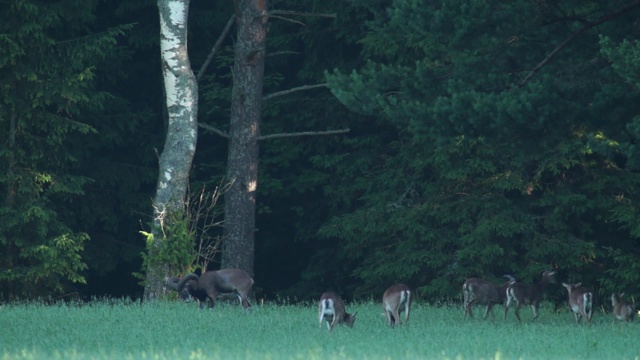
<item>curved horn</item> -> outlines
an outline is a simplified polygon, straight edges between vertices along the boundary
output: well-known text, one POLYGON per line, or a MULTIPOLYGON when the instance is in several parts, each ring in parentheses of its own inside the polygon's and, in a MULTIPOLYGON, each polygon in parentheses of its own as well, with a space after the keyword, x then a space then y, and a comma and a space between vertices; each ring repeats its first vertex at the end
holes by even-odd
POLYGON ((178 292, 182 292, 187 281, 192 280, 198 281, 199 277, 195 274, 194 273, 190 273, 181 278, 179 283, 178 284, 178 292))

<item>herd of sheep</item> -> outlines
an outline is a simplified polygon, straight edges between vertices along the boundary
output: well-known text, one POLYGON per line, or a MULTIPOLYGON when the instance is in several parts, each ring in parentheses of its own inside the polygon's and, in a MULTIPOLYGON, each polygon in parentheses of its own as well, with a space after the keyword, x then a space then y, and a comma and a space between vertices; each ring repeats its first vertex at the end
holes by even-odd
MULTIPOLYGON (((512 277, 507 275, 508 279, 503 285, 496 285, 486 280, 475 278, 467 279, 463 285, 463 291, 465 315, 473 316, 472 311, 473 306, 483 304, 487 306, 485 317, 491 312, 493 305, 504 302, 504 318, 506 319, 509 309, 515 304, 515 315, 520 322, 519 309, 524 305, 531 305, 534 313, 534 319, 539 316, 539 305, 548 284, 555 283, 555 271, 543 271, 541 280, 534 284, 527 284, 518 282, 512 277)), ((590 323, 593 311, 593 293, 579 283, 561 283, 568 291, 568 301, 577 323, 583 318, 590 323)), ((633 321, 636 313, 635 304, 622 299, 624 293, 613 293, 611 298, 615 319, 626 321, 633 321)))
MULTIPOLYGON (((521 322, 519 311, 522 306, 528 305, 532 307, 535 320, 539 315, 539 306, 548 284, 555 283, 555 271, 543 271, 541 280, 537 283, 531 284, 519 282, 509 275, 505 275, 507 281, 499 285, 481 278, 469 278, 462 285, 463 296, 464 318, 468 316, 473 317, 473 307, 477 305, 486 305, 485 319, 495 304, 504 304, 504 318, 506 319, 510 308, 515 305, 515 317, 521 322)), ((182 277, 168 277, 164 284, 171 290, 177 291, 183 297, 192 297, 198 300, 202 309, 209 298, 210 307, 214 307, 218 294, 235 294, 246 311, 251 305, 247 297, 255 281, 244 271, 239 269, 224 269, 216 271, 206 271, 200 276, 189 274, 182 277)), ((411 289, 403 284, 394 284, 385 291, 382 298, 384 313, 387 324, 391 327, 401 325, 401 314, 404 313, 404 323, 408 323, 412 299, 411 289)), ((318 308, 320 326, 325 322, 330 332, 337 325, 344 324, 352 328, 356 320, 356 314, 349 314, 342 299, 335 292, 326 292, 321 295, 318 308)), ((567 289, 569 304, 578 324, 583 317, 590 324, 593 311, 593 293, 579 283, 572 284, 561 283, 567 289)), ((613 293, 611 297, 613 312, 616 319, 624 321, 633 321, 636 314, 635 304, 623 299, 623 293, 613 293)))

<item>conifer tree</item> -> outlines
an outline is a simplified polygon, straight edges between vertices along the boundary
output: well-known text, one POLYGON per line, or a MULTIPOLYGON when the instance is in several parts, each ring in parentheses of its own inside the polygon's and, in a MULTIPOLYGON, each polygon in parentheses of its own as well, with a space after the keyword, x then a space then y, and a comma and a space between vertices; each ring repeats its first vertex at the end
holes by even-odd
POLYGON ((59 294, 71 283, 84 283, 83 271, 87 266, 80 255, 89 237, 76 222, 73 211, 73 202, 84 194, 91 179, 76 172, 77 165, 76 149, 83 136, 95 130, 90 124, 90 117, 102 108, 109 95, 96 89, 96 68, 104 64, 114 52, 115 37, 122 34, 123 27, 95 33, 90 30, 97 1, 64 0, 45 3, 30 0, 0 1, 0 46, 3 50, 0 55, 0 141, 3 145, 0 154, 0 166, 3 170, 0 180, 0 298, 9 299, 59 294))
POLYGON ((637 141, 637 136, 627 131, 637 113, 638 90, 621 80, 601 52, 599 36, 607 36, 618 42, 638 35, 634 24, 639 4, 618 1, 603 3, 564 2, 555 7, 545 2, 518 1, 497 3, 490 1, 426 3, 394 0, 389 8, 368 24, 370 30, 362 40, 369 62, 354 72, 334 71, 328 77, 335 96, 352 111, 369 118, 377 131, 353 140, 333 167, 343 176, 333 176, 331 198, 342 213, 323 226, 320 234, 331 243, 327 256, 315 260, 325 268, 345 267, 357 279, 356 292, 368 293, 393 280, 419 284, 420 289, 430 296, 453 296, 466 276, 492 276, 515 272, 520 279, 534 278, 541 269, 556 267, 584 275, 583 281, 594 281, 598 275, 591 271, 604 263, 602 245, 618 247, 621 239, 637 238, 638 233, 619 227, 619 222, 634 230, 639 176, 632 166, 634 153, 619 144, 637 141), (615 216, 625 209, 625 217, 615 216))

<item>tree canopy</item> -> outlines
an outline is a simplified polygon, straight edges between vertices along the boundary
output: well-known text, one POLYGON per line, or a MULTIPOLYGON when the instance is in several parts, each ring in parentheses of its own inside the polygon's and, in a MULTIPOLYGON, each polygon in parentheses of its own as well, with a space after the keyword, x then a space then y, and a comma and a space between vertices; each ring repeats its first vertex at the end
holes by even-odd
POLYGON ((614 248, 637 248, 637 214, 633 204, 637 201, 638 175, 635 124, 636 120, 638 88, 620 76, 619 66, 628 69, 614 56, 628 47, 627 37, 635 33, 633 24, 639 13, 630 9, 618 14, 624 3, 567 2, 552 4, 524 1, 501 3, 492 1, 452 2, 427 6, 419 2, 395 1, 382 16, 369 23, 370 31, 361 39, 369 62, 352 73, 336 69, 327 73, 334 95, 350 109, 370 119, 372 124, 384 124, 389 131, 372 133, 367 142, 348 148, 335 170, 345 169, 331 186, 332 198, 341 200, 343 211, 321 227, 320 235, 341 242, 340 248, 355 263, 354 274, 360 281, 355 291, 377 291, 395 278, 409 279, 429 295, 454 296, 452 285, 470 276, 493 276, 516 272, 523 278, 535 277, 544 268, 557 267, 587 283, 607 282, 601 271, 612 267, 614 248), (612 19, 583 32, 585 28, 608 16, 612 19))
MULTIPOLYGON (((305 85, 328 85, 263 100, 259 135, 350 128, 348 133, 328 136, 288 137, 261 140, 256 203, 255 283, 258 297, 310 299, 330 288, 348 297, 378 297, 392 282, 405 282, 430 301, 458 297, 461 282, 470 275, 495 279, 508 272, 524 282, 537 278, 543 269, 557 269, 560 278, 591 285, 601 297, 616 289, 640 295, 640 218, 638 210, 640 173, 640 56, 639 33, 640 1, 467 1, 429 2, 408 0, 342 1, 271 1, 264 67, 263 96, 305 85), (312 12, 337 14, 335 18, 299 15, 312 12), (285 10, 299 17, 280 16, 285 10)), ((154 1, 0 0, 0 90, 0 162, 4 170, 0 176, 0 298, 57 296, 76 291, 85 296, 141 296, 142 290, 131 273, 140 270, 145 239, 138 231, 149 231, 153 193, 166 129, 159 52, 158 10, 154 1)), ((208 67, 202 67, 234 11, 233 4, 192 2, 189 14, 189 57, 199 88, 198 145, 190 175, 191 189, 219 186, 226 174, 228 140, 206 127, 229 133, 234 37, 227 35, 208 67)))

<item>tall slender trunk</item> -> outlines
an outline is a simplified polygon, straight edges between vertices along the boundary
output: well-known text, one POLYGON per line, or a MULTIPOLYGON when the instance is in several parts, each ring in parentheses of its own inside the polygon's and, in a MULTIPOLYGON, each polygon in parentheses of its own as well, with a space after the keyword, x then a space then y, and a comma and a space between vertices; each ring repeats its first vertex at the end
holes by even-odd
POLYGON ((150 261, 147 268, 144 300, 150 300, 159 297, 164 291, 164 278, 168 272, 168 265, 153 261, 153 258, 170 239, 165 238, 161 229, 178 213, 184 211, 184 205, 188 187, 190 170, 197 143, 197 121, 198 99, 197 83, 189 61, 187 47, 187 37, 189 0, 158 0, 160 20, 160 43, 168 119, 165 143, 159 161, 159 176, 153 206, 153 236, 154 240, 148 248, 150 261))
MULTIPOLYGON (((6 143, 8 152, 8 159, 6 173, 7 185, 6 189, 5 206, 10 209, 14 208, 16 202, 17 186, 14 173, 16 164, 15 147, 17 127, 17 116, 14 108, 12 109, 9 118, 9 129, 8 138, 6 143)), ((4 255, 6 267, 10 272, 13 269, 14 265, 14 244, 10 235, 6 240, 5 253, 4 255)), ((14 284, 14 280, 9 280, 7 283, 6 293, 7 291, 7 299, 11 300, 15 298, 14 284)))
POLYGON ((222 268, 240 268, 253 275, 257 178, 258 157, 259 153, 258 141, 261 110, 264 69, 265 45, 268 17, 266 0, 235 0, 237 33, 233 73, 232 103, 229 136, 227 179, 234 182, 225 195, 225 227, 223 245, 222 268))

